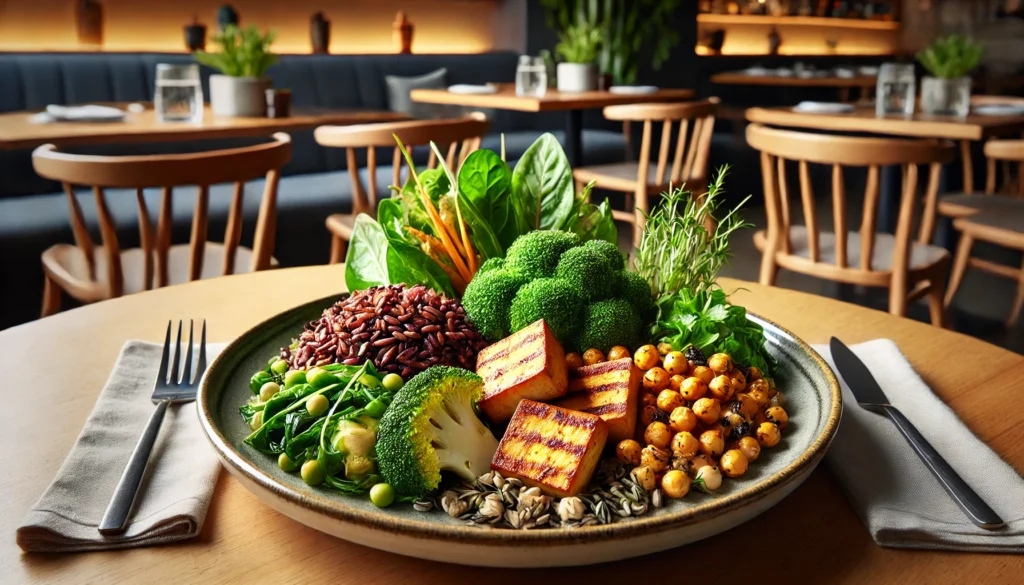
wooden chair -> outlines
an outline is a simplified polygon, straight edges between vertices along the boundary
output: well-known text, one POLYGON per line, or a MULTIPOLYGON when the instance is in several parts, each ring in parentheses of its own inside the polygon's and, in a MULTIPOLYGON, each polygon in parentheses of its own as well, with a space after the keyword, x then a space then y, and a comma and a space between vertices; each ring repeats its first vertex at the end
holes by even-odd
POLYGON ((75 245, 60 244, 50 247, 41 255, 45 276, 42 315, 46 316, 59 311, 62 290, 85 304, 157 287, 221 275, 265 269, 275 262, 272 257, 276 219, 276 198, 279 170, 291 157, 291 138, 285 133, 276 133, 271 142, 248 147, 196 153, 148 156, 92 156, 59 152, 54 145, 42 145, 33 152, 33 167, 39 175, 61 182, 67 196, 75 245), (134 188, 136 192, 141 248, 121 250, 105 193, 105 188, 134 188), (190 242, 185 245, 171 245, 173 187, 198 185, 190 242), (209 185, 234 181, 234 190, 223 244, 207 241, 209 185), (254 250, 240 246, 244 182, 266 175, 266 184, 257 221, 254 250), (73 185, 91 185, 97 209, 102 245, 95 246, 89 234, 73 185), (162 186, 162 201, 155 235, 145 203, 143 188, 162 186))
POLYGON ((929 141, 880 138, 858 138, 782 130, 754 124, 747 127, 747 140, 761 155, 768 227, 754 234, 755 245, 763 253, 759 282, 773 286, 779 267, 848 284, 890 288, 889 309, 893 315, 904 316, 908 302, 927 296, 932 323, 939 326, 944 324, 943 293, 950 256, 943 248, 930 245, 935 226, 935 208, 941 168, 955 154, 952 144, 929 141), (880 166, 902 165, 904 178, 896 235, 875 233, 875 223, 879 191, 880 166), (822 231, 818 225, 808 163, 832 166, 832 199, 834 232, 822 231), (843 167, 867 167, 867 178, 860 232, 848 233, 843 167), (792 225, 786 161, 797 161, 804 225, 792 225), (918 165, 929 165, 927 185, 916 241, 911 238, 918 198, 918 165))
MULTIPOLYGON (((939 198, 938 210, 941 215, 954 218, 970 216, 982 211, 997 212, 1007 204, 1007 199, 1024 199, 1024 140, 993 140, 987 142, 984 147, 987 166, 984 193, 973 193, 973 181, 968 185, 965 177, 965 193, 948 194, 939 198), (1012 167, 1016 162, 1017 172, 1015 178, 1012 167), (1003 180, 999 181, 1000 174, 1003 180)), ((995 103, 1009 103, 1005 100, 1024 105, 1024 98, 997 98, 997 96, 977 96, 971 100, 973 104, 976 98, 992 98, 995 103)), ((961 143, 963 157, 970 157, 969 148, 965 151, 961 143)), ((965 165, 965 173, 969 172, 965 165)))
POLYGON ((694 194, 703 195, 707 187, 709 151, 715 116, 719 101, 716 97, 697 102, 653 104, 637 104, 609 106, 602 111, 607 119, 621 121, 625 124, 636 122, 643 122, 639 161, 576 168, 573 173, 578 189, 592 181, 596 181, 596 187, 627 193, 625 211, 613 210, 615 220, 634 223, 634 244, 638 246, 649 208, 649 193, 658 193, 685 183, 694 194), (654 122, 662 122, 660 142, 655 165, 652 166, 652 135, 654 122), (673 125, 678 122, 676 140, 672 139, 673 125))
POLYGON ((396 134, 412 154, 418 146, 429 151, 427 168, 436 168, 438 163, 436 155, 428 145, 432 140, 446 155, 446 163, 454 172, 472 151, 479 149, 483 136, 488 132, 489 122, 481 113, 474 113, 467 117, 458 119, 422 120, 392 123, 343 126, 320 126, 314 132, 315 139, 322 146, 345 148, 347 167, 353 187, 353 208, 350 214, 332 214, 326 220, 327 229, 332 233, 331 263, 342 262, 356 217, 360 212, 375 215, 377 192, 376 170, 376 147, 392 147, 393 185, 403 186, 402 165, 406 163, 395 141, 396 134), (365 147, 368 173, 368 190, 362 183, 355 151, 365 147))
POLYGON ((956 293, 968 266, 1018 281, 1013 308, 1007 322, 1008 326, 1016 323, 1024 305, 1024 264, 1018 269, 978 258, 970 257, 974 241, 983 241, 1024 252, 1024 196, 1019 191, 1009 196, 996 196, 996 161, 1015 162, 1024 165, 1024 140, 992 140, 985 144, 985 153, 988 163, 986 186, 986 195, 975 195, 981 202, 964 207, 948 207, 943 211, 954 218, 953 226, 961 233, 945 303, 949 305, 956 293))

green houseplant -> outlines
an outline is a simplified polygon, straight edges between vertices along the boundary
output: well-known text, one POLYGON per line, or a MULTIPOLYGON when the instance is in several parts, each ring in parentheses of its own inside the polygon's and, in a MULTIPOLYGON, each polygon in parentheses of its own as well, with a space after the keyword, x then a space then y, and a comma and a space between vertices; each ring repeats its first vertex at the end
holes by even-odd
POLYGON ((604 29, 586 20, 580 20, 571 24, 559 33, 559 41, 555 48, 555 52, 562 60, 557 66, 558 91, 573 92, 591 91, 596 89, 596 63, 604 41, 604 29))
POLYGON ((970 104, 971 79, 969 75, 980 63, 984 50, 983 46, 969 37, 954 34, 934 40, 930 45, 916 55, 917 60, 932 75, 923 77, 921 87, 921 108, 926 113, 931 114, 965 116, 969 112, 970 104))
POLYGON ((234 25, 228 25, 210 39, 221 48, 219 52, 198 51, 193 54, 196 61, 219 71, 220 75, 210 75, 211 108, 216 116, 264 116, 266 112, 265 90, 270 87, 270 80, 264 76, 267 70, 278 58, 269 50, 274 38, 274 31, 263 33, 254 26, 242 29, 234 25))

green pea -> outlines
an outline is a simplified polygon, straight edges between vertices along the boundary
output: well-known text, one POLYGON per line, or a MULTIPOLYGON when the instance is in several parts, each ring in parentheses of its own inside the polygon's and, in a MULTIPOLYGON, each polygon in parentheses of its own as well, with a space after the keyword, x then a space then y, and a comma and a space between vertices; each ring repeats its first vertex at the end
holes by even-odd
POLYGON ((317 418, 323 415, 327 410, 329 406, 329 401, 324 395, 320 394, 313 396, 306 401, 305 407, 310 416, 317 418))
POLYGON ((304 462, 301 467, 300 472, 301 477, 306 484, 312 486, 320 485, 325 479, 323 471, 319 463, 316 459, 311 459, 304 462))
POLYGON ((278 461, 279 468, 287 472, 292 472, 297 471, 298 467, 295 462, 291 460, 286 453, 282 452, 279 456, 278 461))
POLYGON ((307 383, 306 374, 305 370, 292 370, 287 372, 284 379, 285 383, 285 388, 290 388, 297 385, 307 383))
POLYGON ((332 373, 320 368, 311 368, 306 374, 306 382, 316 388, 321 389, 338 382, 338 379, 332 373))
POLYGON ((249 426, 252 431, 256 431, 262 426, 263 420, 263 411, 258 411, 250 421, 249 426))
POLYGON ((404 385, 404 381, 402 377, 395 373, 389 373, 383 377, 382 383, 385 389, 389 392, 394 393, 400 390, 404 385))
POLYGON ((376 388, 380 384, 380 380, 374 376, 370 374, 365 374, 360 377, 359 382, 363 385, 369 388, 376 388))
POLYGON ((277 393, 280 391, 280 387, 277 383, 270 381, 262 385, 259 391, 259 397, 262 402, 266 402, 277 393))
POLYGON ((282 359, 278 358, 270 366, 272 372, 279 375, 284 374, 288 371, 289 367, 288 362, 282 359))
POLYGON ((378 419, 382 417, 388 406, 381 399, 373 399, 365 408, 367 414, 372 417, 378 419))
POLYGON ((372 486, 369 492, 369 496, 372 503, 378 507, 383 508, 387 507, 393 503, 396 497, 394 489, 390 484, 384 483, 379 483, 372 486))

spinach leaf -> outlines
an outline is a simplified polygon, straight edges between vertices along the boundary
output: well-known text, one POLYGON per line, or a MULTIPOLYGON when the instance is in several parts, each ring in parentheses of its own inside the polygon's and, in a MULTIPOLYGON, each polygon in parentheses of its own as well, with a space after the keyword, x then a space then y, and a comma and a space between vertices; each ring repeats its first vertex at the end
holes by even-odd
MULTIPOLYGON (((243 441, 264 453, 273 454, 278 454, 284 451, 283 434, 287 414, 295 411, 299 408, 304 406, 307 400, 314 395, 325 394, 335 389, 337 385, 332 385, 306 394, 300 399, 293 402, 285 408, 268 417, 267 410, 272 401, 268 401, 267 406, 264 410, 263 424, 243 441)), ((313 388, 309 385, 295 386, 295 388, 313 388)))
POLYGON ((387 251, 389 247, 387 238, 380 224, 365 214, 359 214, 355 221, 346 257, 345 279, 348 290, 353 291, 391 283, 388 272, 387 251))
POLYGON ((504 252, 519 234, 514 218, 514 210, 511 204, 511 173, 506 163, 492 150, 476 150, 468 156, 460 169, 458 179, 458 204, 464 220, 471 231, 470 237, 476 250, 485 259, 504 256, 504 252))
POLYGON ((396 199, 388 199, 381 202, 381 217, 387 225, 387 229, 365 214, 360 214, 356 220, 346 259, 346 285, 350 291, 388 284, 424 285, 448 296, 454 296, 454 290, 448 277, 440 266, 406 238, 399 219, 401 215, 396 205, 401 205, 396 199))
POLYGON ((582 241, 595 240, 605 240, 617 245, 618 235, 611 213, 611 208, 606 200, 598 205, 587 203, 582 204, 577 216, 568 223, 565 229, 577 234, 582 241))
MULTIPOLYGON (((404 223, 425 233, 437 236, 434 232, 428 213, 422 203, 415 180, 410 177, 400 192, 404 223)), ((442 169, 430 169, 419 173, 420 180, 436 207, 441 196, 450 190, 450 182, 442 169)), ((380 212, 378 208, 378 216, 380 212)))
POLYGON ((561 146, 552 134, 546 133, 527 149, 512 173, 512 199, 516 214, 518 232, 523 233, 537 229, 560 229, 569 217, 575 204, 574 183, 569 163, 561 146))
POLYGON ((354 376, 348 383, 330 409, 325 423, 321 428, 317 458, 325 477, 332 476, 344 470, 344 455, 334 448, 332 439, 339 419, 334 417, 336 412, 349 393, 353 391, 355 385, 359 383, 359 378, 366 369, 366 361, 358 376, 354 376))

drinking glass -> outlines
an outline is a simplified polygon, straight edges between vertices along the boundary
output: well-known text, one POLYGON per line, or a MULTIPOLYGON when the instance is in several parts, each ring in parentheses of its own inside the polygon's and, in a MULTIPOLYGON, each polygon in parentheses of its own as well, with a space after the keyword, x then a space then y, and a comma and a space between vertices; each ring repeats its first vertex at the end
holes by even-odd
POLYGON ((916 91, 914 69, 913 64, 887 63, 882 65, 878 73, 876 93, 876 115, 884 115, 893 114, 910 116, 914 113, 916 91))
POLYGON ((524 55, 520 57, 516 72, 516 96, 543 97, 546 92, 548 82, 547 77, 547 68, 543 59, 524 55))
POLYGON ((158 64, 156 70, 155 109, 159 122, 201 122, 203 117, 203 93, 200 78, 198 64, 158 64))

